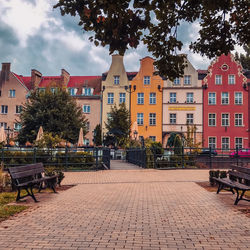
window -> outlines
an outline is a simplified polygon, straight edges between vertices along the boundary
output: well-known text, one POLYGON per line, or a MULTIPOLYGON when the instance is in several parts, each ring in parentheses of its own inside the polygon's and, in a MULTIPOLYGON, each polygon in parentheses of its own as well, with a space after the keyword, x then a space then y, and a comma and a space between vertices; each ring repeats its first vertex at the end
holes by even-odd
POLYGON ((191 83, 191 76, 189 75, 185 75, 184 78, 184 85, 190 85, 191 83))
POLYGON ((170 113, 170 124, 176 124, 176 113, 170 113))
POLYGON ((229 114, 225 113, 222 113, 221 120, 221 126, 229 126, 229 114))
POLYGON ((8 112, 8 106, 6 105, 1 105, 1 113, 3 114, 7 114, 8 112))
POLYGON ((89 139, 85 138, 84 141, 84 145, 89 146, 89 139))
POLYGON ((222 150, 229 150, 230 146, 229 145, 229 138, 227 137, 222 137, 221 140, 221 146, 222 150))
POLYGON ((144 76, 144 85, 150 85, 150 76, 144 76))
POLYGON ((221 95, 221 104, 225 105, 228 104, 229 104, 229 93, 227 92, 222 92, 221 95))
POLYGON ((83 105, 83 113, 90 113, 90 105, 83 105))
POLYGON ((71 96, 75 96, 77 92, 77 88, 71 88, 69 89, 69 93, 71 96))
POLYGON ((20 114, 22 110, 22 106, 20 105, 16 105, 16 114, 20 114))
POLYGON ((193 114, 186 114, 186 123, 189 124, 193 124, 193 114))
POLYGON ((137 104, 144 104, 144 93, 137 93, 137 104))
POLYGON ((186 93, 186 102, 189 103, 193 103, 194 102, 193 99, 193 93, 186 93))
POLYGON ((240 105, 243 104, 242 92, 235 92, 234 95, 234 101, 236 105, 240 105))
POLYGON ((7 123, 5 122, 0 122, 0 127, 4 127, 4 129, 7 129, 7 123))
POLYGON ((170 93, 170 103, 176 103, 176 93, 170 93))
POLYGON ((175 78, 173 83, 175 84, 173 85, 179 85, 180 83, 180 78, 175 78))
POLYGON ((108 104, 113 104, 114 102, 114 93, 108 93, 108 104))
POLYGON ((114 76, 114 83, 115 85, 119 85, 120 81, 120 76, 116 76, 118 75, 114 76))
POLYGON ((156 104, 156 93, 150 93, 149 103, 152 104, 156 104))
POLYGON ((51 93, 55 94, 56 90, 56 88, 51 88, 51 93))
POLYGON ((120 93, 119 96, 119 101, 120 105, 121 103, 125 103, 126 98, 126 94, 124 93, 120 93))
POLYGON ((18 131, 21 129, 21 124, 19 123, 14 123, 14 129, 18 131))
POLYGON ((15 96, 15 90, 13 89, 14 90, 9 90, 9 96, 10 98, 14 98, 15 96))
POLYGON ((235 114, 235 126, 243 126, 243 114, 239 113, 235 114))
POLYGON ((107 120, 110 120, 112 118, 111 113, 107 113, 107 120))
POLYGON ((209 114, 209 117, 208 126, 216 126, 216 114, 209 114))
POLYGON ((91 96, 92 94, 92 89, 90 88, 85 88, 87 87, 83 88, 83 95, 87 96, 91 96))
POLYGON ((137 124, 139 125, 143 125, 144 123, 144 114, 142 113, 137 113, 137 124))
POLYGON ((151 126, 155 126, 156 124, 156 113, 150 113, 149 116, 149 125, 151 126))
POLYGON ((222 83, 222 75, 216 75, 215 78, 215 84, 217 85, 221 85, 222 83))
POLYGON ((208 104, 211 105, 215 105, 216 103, 216 93, 212 92, 211 91, 208 95, 208 104))
POLYGON ((216 148, 216 137, 209 137, 208 140, 209 138, 208 143, 209 149, 210 147, 214 149, 216 148))
POLYGON ((242 147, 243 149, 243 138, 237 137, 235 139, 235 148, 241 149, 242 147))
POLYGON ((149 139, 155 142, 156 140, 156 136, 149 136, 149 139))
POLYGON ((235 75, 228 75, 228 84, 235 84, 235 75))

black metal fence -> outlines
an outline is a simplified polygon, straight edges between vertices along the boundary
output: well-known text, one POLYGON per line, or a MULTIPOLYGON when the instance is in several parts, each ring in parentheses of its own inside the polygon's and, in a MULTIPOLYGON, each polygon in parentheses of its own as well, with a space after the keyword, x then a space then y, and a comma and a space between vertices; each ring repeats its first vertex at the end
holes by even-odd
POLYGON ((126 150, 126 161, 133 164, 137 165, 143 168, 172 169, 181 168, 208 168, 212 169, 219 168, 229 168, 231 164, 242 165, 250 164, 250 149, 227 149, 227 150, 219 148, 215 149, 209 148, 184 148, 182 147, 173 149, 167 148, 162 150, 158 148, 131 148, 126 150))
POLYGON ((66 171, 94 170, 103 169, 110 169, 110 148, 89 147, 83 148, 65 148, 48 149, 32 148, 4 148, 0 149, 0 160, 4 166, 4 170, 9 167, 14 166, 24 165, 39 162, 43 162, 44 166, 56 167, 66 171))

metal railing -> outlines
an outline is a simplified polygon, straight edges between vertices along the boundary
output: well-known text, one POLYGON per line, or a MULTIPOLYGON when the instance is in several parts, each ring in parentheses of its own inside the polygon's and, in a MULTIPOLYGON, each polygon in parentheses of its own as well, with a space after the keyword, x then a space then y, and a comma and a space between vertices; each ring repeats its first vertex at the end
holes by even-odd
POLYGON ((227 150, 219 148, 214 149, 212 148, 192 148, 183 147, 179 148, 167 148, 163 149, 149 148, 131 148, 126 150, 126 161, 139 166, 145 168, 170 169, 181 168, 225 168, 229 168, 231 164, 242 165, 250 164, 250 149, 227 149, 227 150))
POLYGON ((34 148, 4 148, 0 149, 0 160, 4 166, 4 169, 14 166, 24 165, 38 162, 42 162, 46 166, 56 167, 66 171, 94 170, 102 169, 104 168, 103 164, 105 164, 106 168, 110 168, 110 148, 89 147, 81 148, 71 148, 65 147, 67 148, 46 149, 34 148))

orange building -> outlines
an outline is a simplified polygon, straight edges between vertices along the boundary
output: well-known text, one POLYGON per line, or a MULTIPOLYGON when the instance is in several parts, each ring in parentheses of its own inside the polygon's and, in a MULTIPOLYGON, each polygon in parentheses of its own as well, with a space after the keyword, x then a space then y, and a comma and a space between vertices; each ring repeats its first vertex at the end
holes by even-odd
POLYGON ((140 70, 130 83, 132 85, 130 89, 134 90, 134 85, 136 85, 136 89, 131 95, 131 121, 132 127, 137 121, 138 129, 138 135, 132 131, 132 138, 137 136, 152 139, 153 141, 162 142, 162 93, 163 81, 161 77, 157 75, 154 75, 154 59, 150 57, 146 57, 141 59, 141 63, 140 70))

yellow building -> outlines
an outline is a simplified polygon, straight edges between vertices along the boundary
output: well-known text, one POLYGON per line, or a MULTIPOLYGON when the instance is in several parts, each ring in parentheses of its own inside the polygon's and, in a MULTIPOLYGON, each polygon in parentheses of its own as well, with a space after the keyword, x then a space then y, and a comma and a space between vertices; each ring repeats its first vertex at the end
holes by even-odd
POLYGON ((131 95, 131 123, 133 124, 137 121, 138 128, 138 132, 139 136, 143 136, 145 138, 151 138, 153 141, 162 142, 162 93, 163 81, 161 77, 157 75, 154 75, 154 59, 150 57, 146 57, 141 60, 141 64, 140 69, 136 76, 132 79, 131 84, 131 89, 134 89, 134 85, 136 85, 136 90, 131 95))
POLYGON ((129 110, 130 109, 129 104, 129 93, 124 88, 129 86, 129 81, 123 62, 123 56, 117 55, 113 55, 112 58, 112 62, 109 70, 107 74, 103 74, 102 88, 103 92, 102 101, 102 132, 106 134, 106 129, 105 124, 107 121, 109 114, 111 111, 111 107, 115 105, 119 106, 119 104, 124 103, 126 104, 126 108, 129 110))

